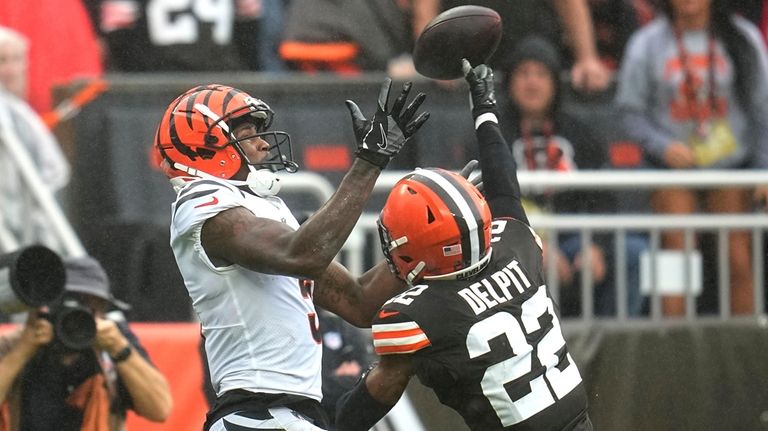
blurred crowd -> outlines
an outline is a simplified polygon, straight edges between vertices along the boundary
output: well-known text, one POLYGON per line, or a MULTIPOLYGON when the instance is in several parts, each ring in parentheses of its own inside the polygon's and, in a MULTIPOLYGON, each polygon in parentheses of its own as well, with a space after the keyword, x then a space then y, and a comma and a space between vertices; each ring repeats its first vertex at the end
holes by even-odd
MULTIPOLYGON (((471 3, 495 9, 502 17, 505 35, 489 64, 501 74, 499 93, 505 101, 506 135, 522 169, 560 171, 625 167, 664 169, 763 169, 768 167, 768 113, 768 74, 765 51, 768 34, 768 1, 739 0, 478 0, 471 3), (631 139, 628 146, 610 145, 605 136, 561 105, 564 92, 605 101, 607 109, 621 112, 621 127, 631 139)), ((54 107, 52 93, 57 85, 103 77, 104 73, 240 71, 359 74, 371 71, 385 72, 399 80, 417 75, 410 54, 422 28, 440 12, 468 2, 448 0, 102 0, 42 0, 31 7, 23 2, 1 2, 0 14, 0 108, 7 109, 18 130, 44 183, 55 193, 69 181, 69 166, 49 129, 55 127, 71 99, 54 107)), ((588 250, 583 250, 580 235, 565 234, 558 238, 555 264, 560 281, 577 302, 582 267, 588 263, 596 291, 595 311, 599 314, 615 314, 613 237, 596 237, 588 250)), ((746 213, 767 199, 768 187, 754 190, 716 189, 703 193, 677 189, 656 190, 648 208, 659 213, 746 213)), ((537 212, 600 213, 622 211, 621 197, 608 193, 552 193, 542 191, 529 195, 527 205, 537 212)), ((728 244, 733 313, 751 313, 754 309, 749 232, 732 233, 728 244)), ((648 309, 639 292, 639 256, 650 246, 647 236, 630 234, 625 243, 629 315, 644 314, 648 309)), ((29 243, 36 238, 35 223, 27 223, 30 204, 18 198, 22 182, 18 171, 0 185, 0 193, 9 205, 4 217, 11 230, 34 230, 21 236, 29 243)), ((671 232, 663 236, 664 249, 684 249, 683 233, 671 232)), ((685 313, 681 298, 665 298, 664 309, 671 316, 685 313)), ((4 172, 14 172, 15 160, 0 154, 4 172)))

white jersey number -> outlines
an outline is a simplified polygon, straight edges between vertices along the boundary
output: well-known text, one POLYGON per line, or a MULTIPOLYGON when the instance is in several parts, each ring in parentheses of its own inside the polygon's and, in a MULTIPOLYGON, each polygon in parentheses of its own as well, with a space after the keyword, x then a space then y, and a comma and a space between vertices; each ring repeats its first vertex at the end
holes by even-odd
POLYGON ((475 358, 491 351, 490 340, 502 335, 506 337, 512 349, 512 356, 503 361, 488 367, 481 382, 483 392, 496 412, 503 426, 510 426, 521 422, 545 409, 566 395, 582 381, 580 374, 570 354, 567 354, 568 365, 561 371, 557 367, 559 361, 558 354, 565 346, 559 322, 554 312, 553 304, 542 284, 534 295, 523 303, 521 319, 522 326, 512 314, 505 312, 496 313, 470 327, 466 343, 470 358, 475 358), (513 401, 503 385, 525 376, 533 371, 529 378, 530 393, 513 401), (540 329, 539 318, 547 313, 551 315, 552 325, 537 345, 532 346, 526 339, 526 335, 540 329), (531 369, 534 353, 543 367, 539 370, 531 369))
POLYGON ((148 31, 152 43, 159 46, 163 46, 179 44, 191 44, 197 42, 199 38, 199 24, 203 22, 212 24, 212 39, 216 44, 223 45, 230 44, 232 37, 234 14, 233 0, 150 0, 147 6, 148 31))

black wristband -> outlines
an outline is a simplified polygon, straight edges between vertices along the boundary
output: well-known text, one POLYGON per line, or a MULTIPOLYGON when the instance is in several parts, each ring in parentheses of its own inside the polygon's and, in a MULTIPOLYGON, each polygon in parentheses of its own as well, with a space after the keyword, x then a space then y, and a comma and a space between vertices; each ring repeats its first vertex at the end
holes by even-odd
POLYGON ((390 160, 390 156, 366 149, 359 149, 356 153, 357 157, 367 161, 372 164, 382 169, 386 168, 386 167, 390 160))
POLYGON ((371 368, 369 367, 354 388, 340 397, 337 404, 336 423, 337 430, 341 431, 370 429, 391 410, 393 406, 381 404, 373 398, 368 390, 365 382, 367 375, 371 368))
POLYGON ((133 350, 130 344, 129 344, 118 352, 115 356, 110 356, 111 359, 114 364, 117 364, 126 360, 130 357, 133 351, 133 350))

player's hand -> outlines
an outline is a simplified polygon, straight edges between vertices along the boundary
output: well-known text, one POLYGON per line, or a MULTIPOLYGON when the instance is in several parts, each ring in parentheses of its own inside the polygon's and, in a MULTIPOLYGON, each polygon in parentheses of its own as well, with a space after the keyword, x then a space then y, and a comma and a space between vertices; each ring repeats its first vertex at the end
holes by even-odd
POLYGON ((462 177, 466 179, 478 189, 482 194, 483 190, 482 173, 477 173, 476 175, 472 175, 477 168, 479 164, 478 160, 472 159, 463 167, 459 173, 462 177))
POLYGON ((409 81, 404 84, 400 94, 390 109, 388 109, 389 95, 392 83, 391 79, 387 78, 381 88, 378 99, 377 110, 371 120, 366 119, 355 102, 347 99, 346 104, 350 112, 358 147, 356 155, 361 158, 383 169, 388 163, 402 148, 408 140, 429 118, 429 112, 424 112, 414 119, 416 112, 427 96, 423 93, 419 93, 408 106, 404 109, 412 85, 409 81))
POLYGON ((493 73, 491 68, 484 64, 481 64, 473 68, 467 59, 462 59, 462 68, 465 78, 469 85, 471 100, 470 98, 473 118, 476 118, 483 113, 496 111, 496 104, 493 73))

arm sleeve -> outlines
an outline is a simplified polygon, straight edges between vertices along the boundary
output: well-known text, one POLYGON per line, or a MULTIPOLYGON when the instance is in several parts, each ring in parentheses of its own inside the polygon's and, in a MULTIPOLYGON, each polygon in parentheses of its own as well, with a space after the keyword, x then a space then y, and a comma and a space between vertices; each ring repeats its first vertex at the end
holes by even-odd
POLYGON ((387 309, 382 309, 374 319, 371 328, 374 350, 376 354, 380 356, 394 354, 412 354, 431 345, 431 342, 427 335, 415 320, 410 319, 407 315, 398 311, 390 311, 387 309))
POLYGON ((517 166, 508 144, 502 135, 497 121, 487 120, 477 125, 476 134, 478 140, 484 192, 485 197, 489 204, 493 218, 512 217, 525 223, 529 223, 521 202, 521 192, 517 176, 517 166))
POLYGON ((337 405, 336 418, 335 426, 338 431, 352 431, 369 430, 382 418, 386 415, 393 406, 388 406, 380 403, 371 396, 368 390, 365 382, 367 374, 362 377, 354 388, 350 391, 341 396, 337 405))

